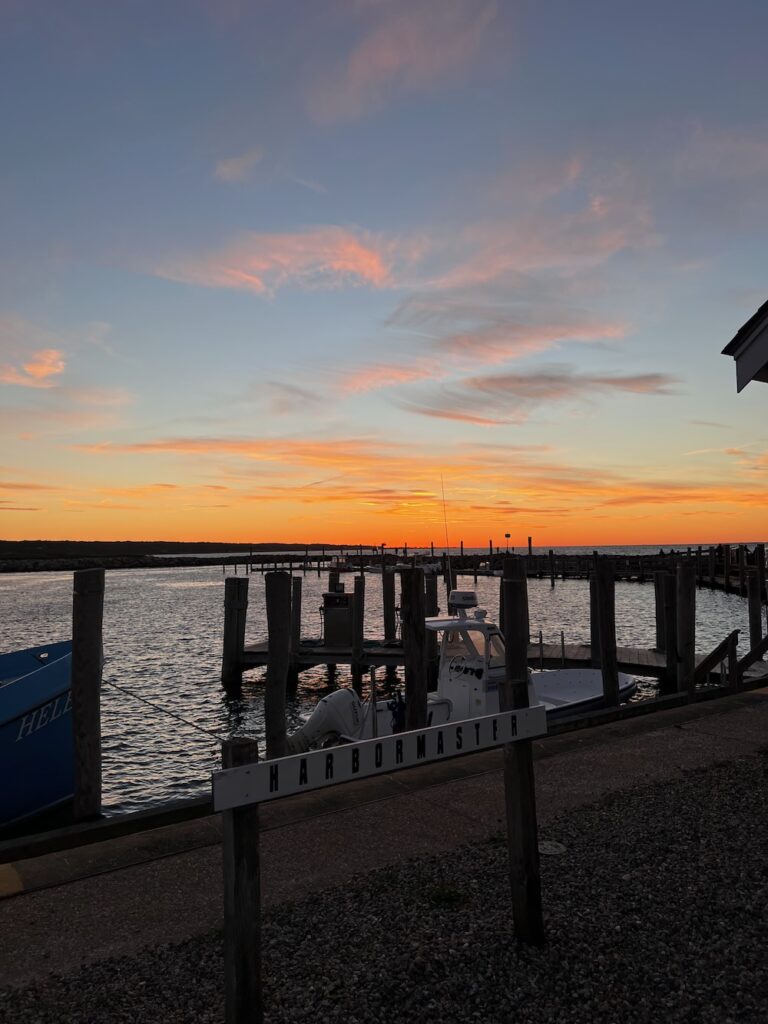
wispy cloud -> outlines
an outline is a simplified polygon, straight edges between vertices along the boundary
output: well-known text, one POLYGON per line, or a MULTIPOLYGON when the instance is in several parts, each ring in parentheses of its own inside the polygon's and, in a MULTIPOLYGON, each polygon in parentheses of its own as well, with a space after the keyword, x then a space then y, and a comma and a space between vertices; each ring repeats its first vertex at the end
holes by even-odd
POLYGON ((678 380, 673 376, 657 373, 626 375, 580 374, 568 367, 555 367, 526 373, 509 373, 468 377, 421 399, 401 402, 403 408, 422 415, 486 426, 525 423, 535 409, 553 403, 591 400, 598 395, 619 392, 641 395, 665 396, 674 394, 678 380))
POLYGON ((627 324, 598 318, 565 309, 553 310, 554 316, 548 320, 522 306, 506 306, 498 302, 477 300, 470 302, 438 296, 412 296, 387 320, 387 326, 417 334, 419 342, 417 352, 411 342, 408 353, 396 361, 371 363, 346 372, 342 376, 342 391, 354 393, 403 386, 419 380, 449 378, 470 367, 500 364, 574 343, 598 345, 624 338, 629 329, 627 324))
POLYGON ((156 268, 157 275, 184 283, 212 287, 240 289, 268 295, 289 284, 307 288, 336 288, 344 286, 361 285, 376 288, 390 288, 396 285, 396 270, 417 261, 424 252, 424 241, 420 239, 402 239, 369 233, 359 229, 334 226, 318 226, 302 231, 279 234, 245 233, 218 250, 168 260, 156 268))
POLYGON ((400 363, 384 364, 371 364, 361 367, 342 375, 342 390, 347 393, 359 393, 402 385, 414 381, 440 376, 440 370, 433 362, 422 361, 409 364, 400 363))
POLYGON ((307 95, 307 107, 312 118, 319 123, 351 120, 380 109, 392 101, 413 92, 422 92, 463 77, 479 56, 498 13, 498 4, 493 0, 478 3, 465 0, 401 0, 395 3, 366 5, 367 12, 373 19, 373 24, 343 58, 317 75, 307 95))
POLYGON ((723 127, 699 123, 693 127, 688 138, 673 159, 673 167, 679 176, 686 180, 718 179, 725 180, 744 180, 752 178, 764 178, 768 173, 768 121, 761 124, 723 127))
POLYGON ((318 391, 292 384, 276 381, 270 381, 266 386, 268 396, 270 412, 275 415, 281 415, 304 411, 311 407, 319 406, 324 400, 322 396, 318 391))
POLYGON ((597 267, 621 251, 655 245, 660 240, 654 230, 650 208, 643 200, 629 200, 606 194, 592 194, 581 207, 565 213, 555 209, 541 208, 532 212, 471 225, 457 234, 455 242, 443 249, 449 254, 452 249, 457 258, 454 265, 425 281, 425 287, 441 290, 461 289, 483 285, 514 274, 550 272, 572 273, 597 267))
POLYGON ((220 160, 216 163, 213 174, 217 180, 227 183, 242 183, 248 180, 254 167, 263 160, 264 155, 263 148, 256 146, 239 155, 220 160))
POLYGON ((320 182, 313 179, 295 174, 287 171, 284 176, 290 181, 317 194, 324 195, 328 193, 328 188, 320 182))
POLYGON ((624 337, 627 331, 626 325, 618 322, 601 322, 596 319, 585 318, 545 323, 529 323, 511 318, 473 330, 457 332, 442 337, 438 343, 440 348, 449 354, 486 363, 498 363, 551 349, 565 342, 589 342, 601 340, 613 341, 624 337))

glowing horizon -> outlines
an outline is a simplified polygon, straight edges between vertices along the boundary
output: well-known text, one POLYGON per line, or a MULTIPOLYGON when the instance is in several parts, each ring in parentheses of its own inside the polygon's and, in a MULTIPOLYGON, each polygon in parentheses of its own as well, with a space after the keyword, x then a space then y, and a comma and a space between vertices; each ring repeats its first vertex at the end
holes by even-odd
POLYGON ((307 5, 301 20, 278 1, 152 5, 143 0, 126 9, 44 1, 10 5, 0 15, 0 55, 14 105, 6 113, 0 289, 0 534, 4 539, 149 540, 350 544, 444 548, 446 517, 452 546, 533 545, 543 547, 742 542, 765 539, 768 432, 765 385, 753 384, 737 397, 732 363, 720 350, 766 297, 763 266, 768 212, 768 123, 763 102, 768 76, 759 46, 768 11, 717 11, 683 0, 674 19, 658 0, 639 10, 579 12, 563 0, 549 7, 484 0, 354 0, 307 5))

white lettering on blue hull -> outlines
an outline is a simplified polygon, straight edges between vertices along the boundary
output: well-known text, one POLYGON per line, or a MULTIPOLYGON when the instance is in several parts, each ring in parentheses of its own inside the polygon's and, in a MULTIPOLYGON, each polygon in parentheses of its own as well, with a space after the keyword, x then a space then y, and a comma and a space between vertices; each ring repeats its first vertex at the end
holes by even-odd
POLYGON ((71 691, 65 694, 61 694, 52 701, 45 703, 22 717, 16 739, 16 743, 56 720, 71 710, 71 691))

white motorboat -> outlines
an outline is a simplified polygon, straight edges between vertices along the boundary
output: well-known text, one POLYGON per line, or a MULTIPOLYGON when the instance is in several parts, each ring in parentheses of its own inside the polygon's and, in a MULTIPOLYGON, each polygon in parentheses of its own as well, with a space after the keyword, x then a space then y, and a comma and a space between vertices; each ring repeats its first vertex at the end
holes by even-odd
MULTIPOLYGON (((478 605, 474 591, 451 591, 449 604, 458 614, 444 617, 429 617, 424 621, 427 629, 441 634, 437 690, 427 695, 427 725, 439 725, 452 720, 456 721, 499 713, 499 685, 505 678, 505 645, 501 630, 478 605)), ((403 730, 405 725, 405 699, 399 690, 391 699, 362 702, 352 687, 344 687, 323 698, 301 727, 288 738, 289 751, 293 753, 334 742, 345 742, 393 734, 403 730)), ((589 668, 528 672, 529 705, 543 704, 550 719, 599 706, 603 700, 602 671, 589 668)), ((635 677, 619 673, 619 699, 626 700, 636 689, 635 677)))

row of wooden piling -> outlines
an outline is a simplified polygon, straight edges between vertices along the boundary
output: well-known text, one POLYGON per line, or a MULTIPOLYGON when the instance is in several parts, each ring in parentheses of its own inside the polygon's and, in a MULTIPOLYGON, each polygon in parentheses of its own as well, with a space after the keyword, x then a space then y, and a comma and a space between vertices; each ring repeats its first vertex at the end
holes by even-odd
MULTIPOLYGON (((745 544, 689 547, 684 550, 660 551, 656 554, 633 554, 612 556, 615 578, 643 582, 651 580, 657 571, 674 571, 679 564, 692 564, 695 568, 696 585, 747 595, 750 574, 756 573, 758 589, 765 600, 766 594, 766 552, 764 542, 751 547, 745 544)), ((357 553, 333 557, 337 560, 330 563, 325 554, 282 553, 278 555, 255 555, 242 563, 245 574, 271 571, 316 572, 319 577, 323 571, 362 572, 373 565, 393 569, 407 561, 418 567, 420 556, 410 553, 407 545, 402 549, 370 549, 371 554, 364 553, 361 547, 357 553)), ((590 555, 561 553, 551 549, 544 553, 534 553, 530 550, 524 561, 526 577, 549 578, 553 588, 557 580, 590 578, 598 551, 590 555)), ((465 554, 463 541, 457 553, 444 551, 435 558, 433 545, 430 561, 439 565, 439 572, 444 575, 450 570, 475 577, 501 573, 504 556, 498 548, 487 555, 465 554)), ((235 560, 234 570, 237 575, 238 564, 235 560)))
MULTIPOLYGON (((694 560, 681 560, 672 571, 658 571, 653 575, 656 606, 656 650, 665 654, 666 665, 661 675, 660 694, 687 693, 692 697, 695 690, 721 662, 728 665, 727 678, 732 689, 738 680, 737 644, 738 630, 731 632, 700 666, 696 664, 695 638, 696 568, 694 560)), ((389 645, 394 661, 404 666, 408 728, 420 728, 421 707, 426 708, 426 690, 434 688, 437 669, 437 635, 424 629, 424 617, 438 613, 438 579, 416 566, 401 570, 399 615, 402 643, 396 644, 397 614, 394 573, 382 572, 385 643, 389 645)), ((285 697, 294 686, 302 666, 300 629, 302 578, 283 572, 266 573, 267 626, 265 711, 268 758, 279 756, 284 747, 285 697)), ((592 665, 602 670, 605 705, 612 708, 619 704, 619 690, 615 606, 615 566, 612 558, 594 556, 590 576, 590 643, 592 665)), ((225 583, 225 627, 222 681, 227 689, 236 691, 241 684, 246 619, 248 579, 231 577, 225 583)), ((362 696, 362 682, 372 656, 366 649, 363 626, 365 593, 365 575, 355 576, 352 603, 353 640, 349 650, 333 650, 333 658, 348 659, 354 686, 362 696)), ((750 652, 757 652, 753 661, 762 656, 768 637, 763 638, 759 578, 756 571, 748 575, 750 652)), ((504 574, 527 580, 526 559, 522 556, 508 556, 504 562, 504 574)), ((527 646, 531 635, 525 600, 526 616, 520 627, 521 642, 527 646)), ((503 578, 500 582, 500 622, 505 621, 503 578)), ((449 565, 445 580, 447 593, 454 585, 454 575, 449 565)), ((339 579, 329 578, 329 589, 333 591, 339 579)))

